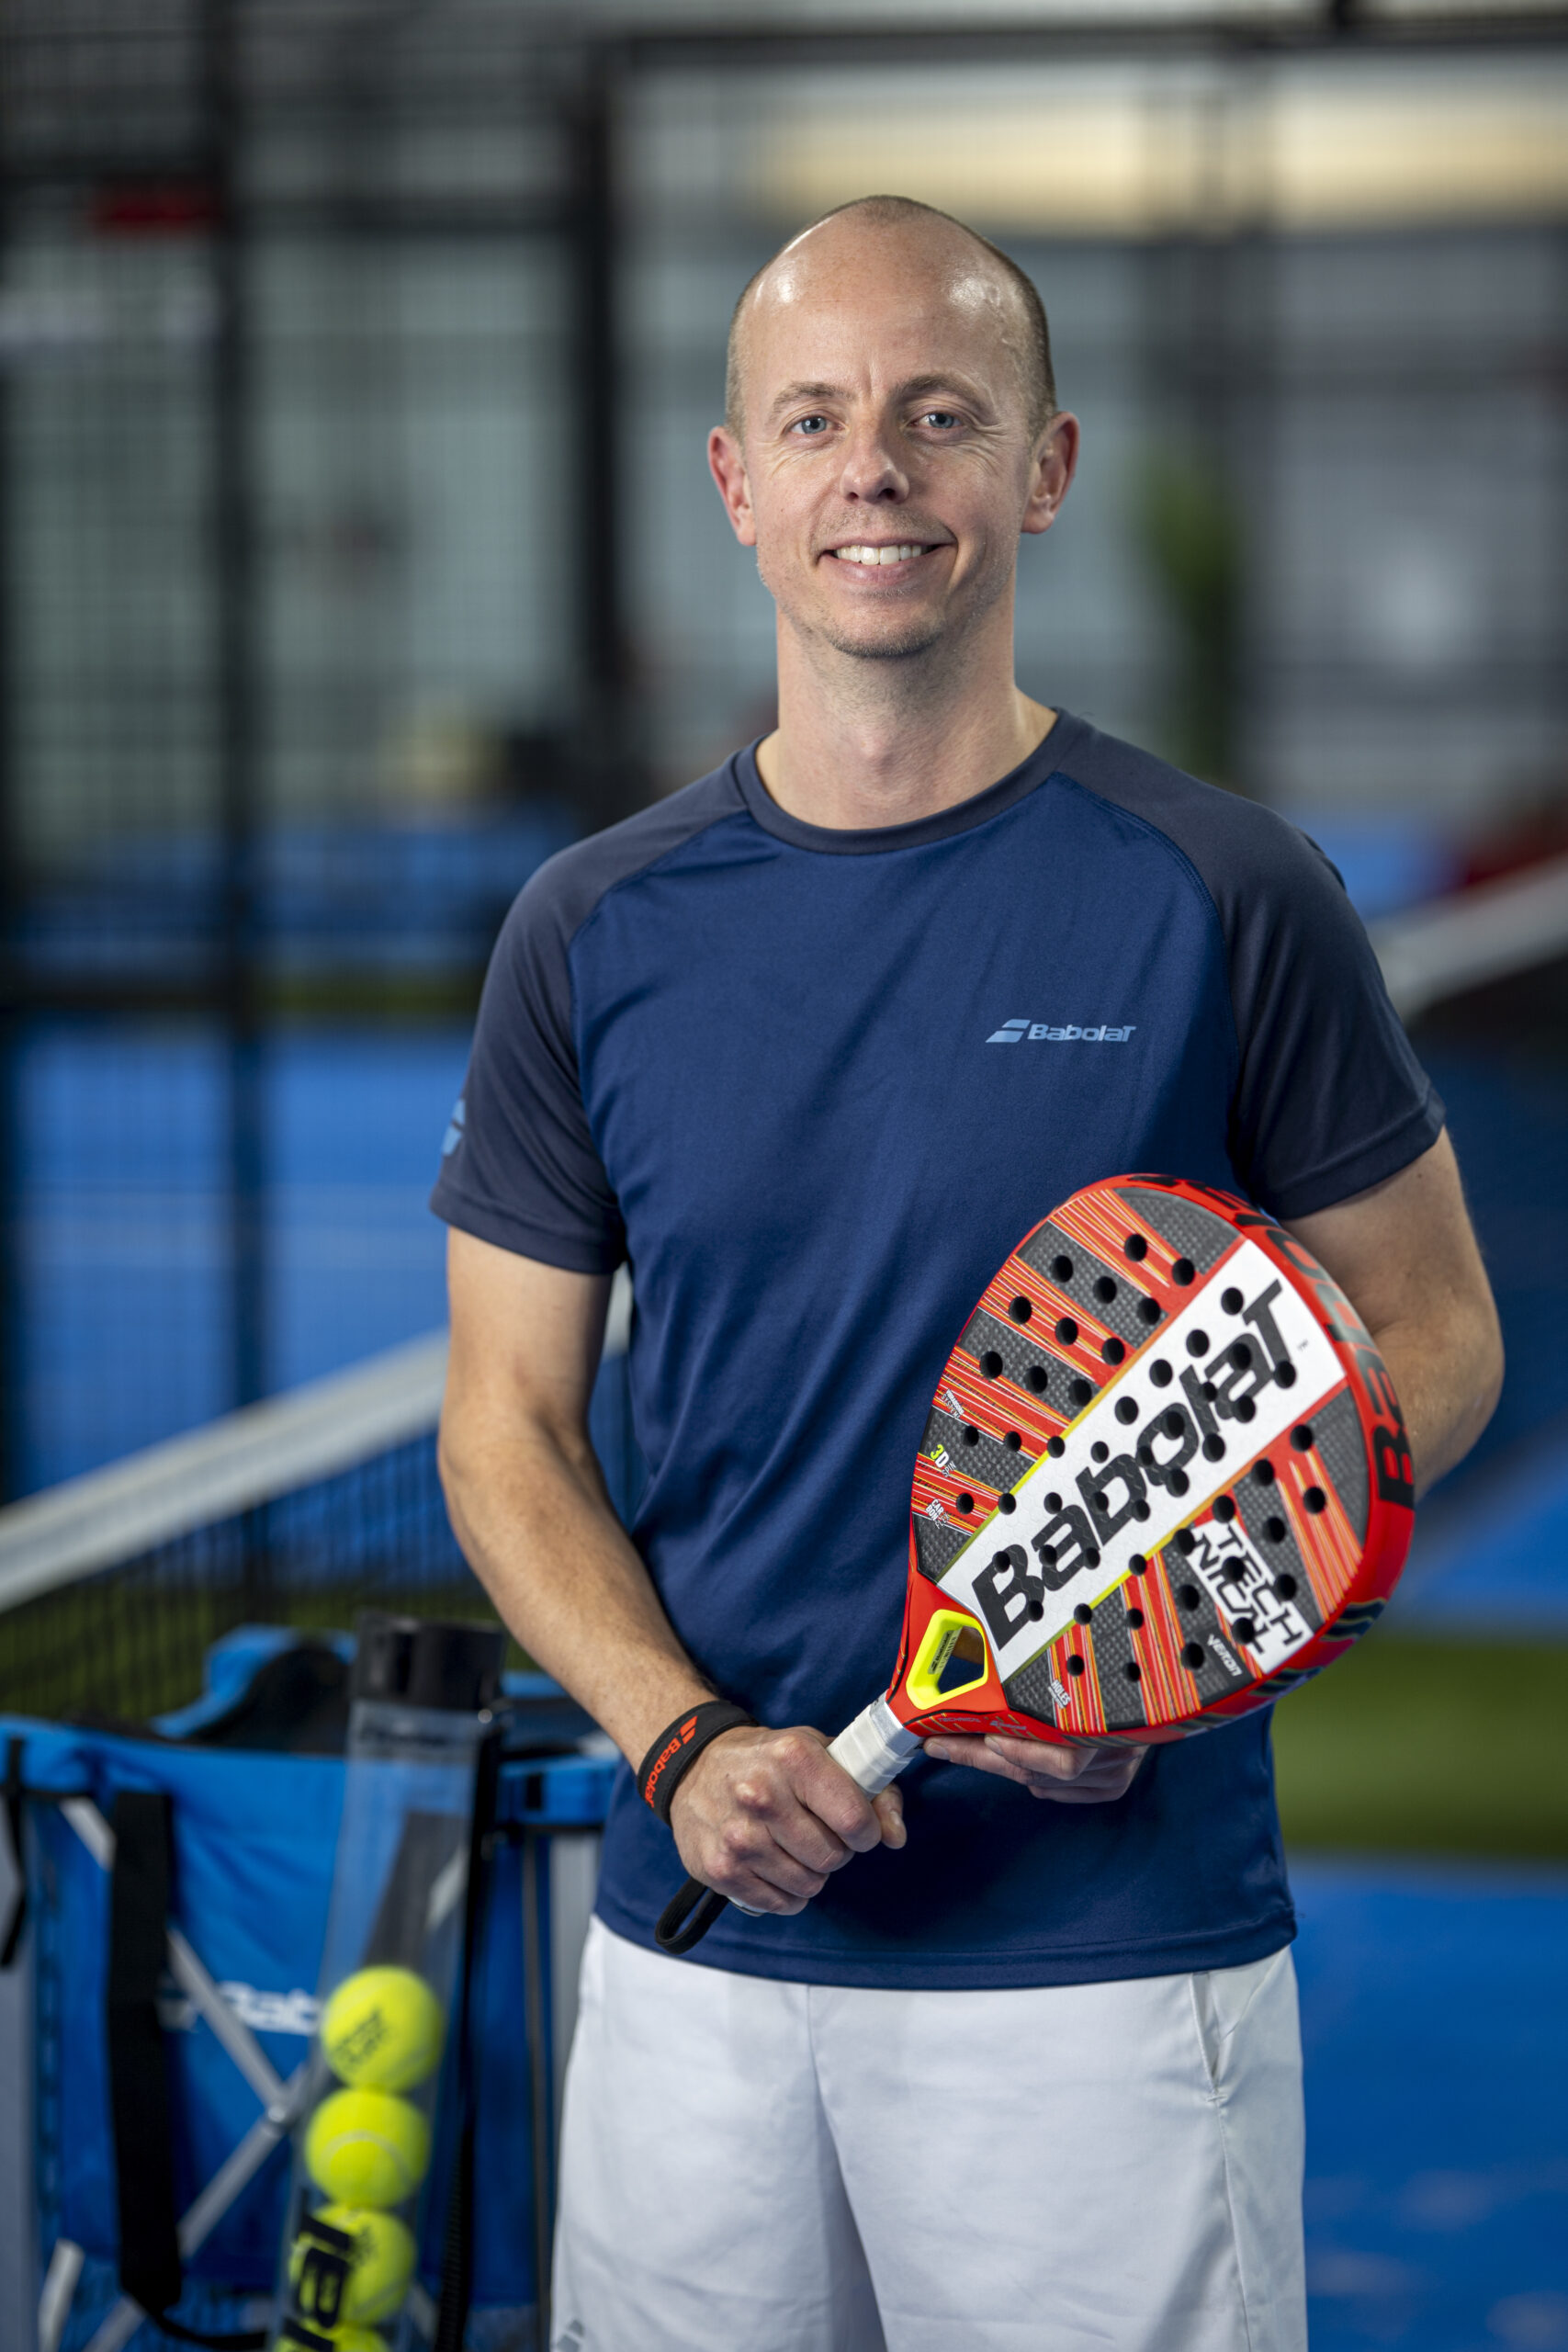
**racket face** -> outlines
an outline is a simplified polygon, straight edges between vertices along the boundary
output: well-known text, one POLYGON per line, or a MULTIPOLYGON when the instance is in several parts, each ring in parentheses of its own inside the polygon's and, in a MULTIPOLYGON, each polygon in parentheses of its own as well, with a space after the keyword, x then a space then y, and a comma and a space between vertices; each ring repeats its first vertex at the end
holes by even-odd
POLYGON ((1299 1244, 1239 1198, 1165 1177, 1121 1177, 1084 1188, 1024 1238, 989 1284, 939 1380, 914 1475, 905 1638, 888 1703, 921 1734, 998 1732, 1042 1738, 1149 1741, 1178 1737, 1268 1703, 1328 1663, 1374 1623, 1404 1565, 1413 1523, 1412 1459, 1388 1372, 1347 1298, 1299 1244))

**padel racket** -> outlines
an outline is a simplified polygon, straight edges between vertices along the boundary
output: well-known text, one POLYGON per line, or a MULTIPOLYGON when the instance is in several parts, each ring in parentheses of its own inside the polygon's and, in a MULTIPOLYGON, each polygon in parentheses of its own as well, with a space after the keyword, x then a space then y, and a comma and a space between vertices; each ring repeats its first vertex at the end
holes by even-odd
MULTIPOLYGON (((1088 1185, 1030 1231, 989 1283, 940 1377, 914 1469, 904 1632, 892 1683, 831 1745, 829 1752, 869 1794, 888 1785, 930 1736, 1003 1734, 1048 1741, 1149 1743, 1179 1739, 1269 1703, 1334 1660, 1377 1619, 1408 1552, 1415 1500, 1410 1450, 1393 1382, 1353 1306, 1319 1264, 1273 1222, 1235 1196, 1168 1177, 1128 1176, 1088 1185)), ((660 1919, 657 1941, 672 1953, 691 1950, 725 1902, 691 1878, 660 1919)))

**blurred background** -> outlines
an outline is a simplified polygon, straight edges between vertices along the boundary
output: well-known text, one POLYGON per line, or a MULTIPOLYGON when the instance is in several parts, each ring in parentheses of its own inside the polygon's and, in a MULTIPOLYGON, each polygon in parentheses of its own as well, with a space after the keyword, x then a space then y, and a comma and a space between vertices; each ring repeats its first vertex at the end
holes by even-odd
MULTIPOLYGON (((941 7, 797 12, 793 38, 748 28, 749 11, 542 10, 517 1, 11 0, 5 17, 0 315, 5 1042, 0 1154, 6 1490, 18 1496, 431 1326, 441 1317, 440 1236, 422 1207, 498 916, 540 856, 694 775, 771 722, 772 611, 708 485, 704 455, 735 291, 792 226, 867 188, 920 195, 1005 240, 1045 294, 1064 396, 1087 420, 1085 467, 1058 532, 1023 552, 1019 652, 1024 685, 1288 812, 1316 833, 1371 918, 1568 843, 1562 624, 1568 595, 1568 56, 1540 22, 1293 6, 1065 18, 1018 6, 983 33, 941 7)), ((1447 1016, 1426 1036, 1467 1161, 1509 1307, 1516 1375, 1489 1453, 1568 1405, 1553 1317, 1565 1274, 1548 1231, 1568 1164, 1553 1088, 1524 1065, 1550 1023, 1538 983, 1494 1035, 1447 1016)))
POLYGON ((720 408, 724 332, 739 286, 795 226, 850 196, 890 189, 950 209, 1006 245, 1040 285, 1086 457, 1061 526, 1021 558, 1021 683, 1303 824, 1339 864, 1446 1101, 1506 1324, 1510 1379, 1488 1437, 1426 1510, 1415 1577, 1375 1642, 1280 1713, 1281 1788, 1308 1925, 1302 1962, 1316 2080, 1312 2199, 1316 2342, 1568 2346, 1568 2165, 1557 2125, 1568 2060, 1555 2013, 1568 1935, 1568 10, 1378 0, 831 6, 534 6, 531 0, 7 0, 0 54, 0 1492, 20 1498, 430 1330, 443 1319, 442 1234, 423 1210, 491 937, 515 889, 553 849, 685 782, 772 724, 773 611, 707 484, 703 438, 720 408), (1462 2067, 1432 2071, 1430 2052, 1485 2020, 1462 2067))

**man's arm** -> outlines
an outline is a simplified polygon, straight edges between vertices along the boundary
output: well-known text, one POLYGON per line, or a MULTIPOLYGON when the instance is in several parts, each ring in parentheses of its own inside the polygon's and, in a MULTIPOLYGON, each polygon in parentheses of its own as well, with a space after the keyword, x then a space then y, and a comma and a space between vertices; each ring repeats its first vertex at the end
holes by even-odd
MULTIPOLYGON (((1419 1493, 1454 1465, 1475 1442, 1495 1406, 1502 1380, 1503 1352, 1495 1309, 1464 1203, 1454 1152, 1446 1133, 1420 1158, 1385 1182, 1331 1207, 1286 1225, 1349 1296, 1388 1366, 1407 1425, 1419 1493)), ((1069 1748, 996 1736, 926 1742, 928 1754, 1009 1777, 1038 1797, 1079 1804, 1112 1801, 1126 1792, 1146 1749, 1117 1746, 1069 1748)))
POLYGON ((1383 1182, 1323 1211, 1289 1222, 1287 1229, 1309 1250, 1350 1298, 1387 1364, 1403 1409, 1414 1457, 1418 1494, 1465 1456, 1495 1408, 1503 1375, 1503 1349, 1495 1308, 1464 1202, 1453 1147, 1445 1132, 1423 1156, 1383 1182))
MULTIPOLYGON (((454 1525, 465 1554, 516 1639, 607 1730, 635 1770, 658 1733, 690 1706, 714 1695, 677 1640, 645 1568, 613 1512, 587 1432, 587 1410, 601 1349, 609 1281, 547 1266, 453 1230, 447 1250, 452 1345, 440 1436, 440 1469, 454 1525)), ((872 1804, 828 1754, 822 1734, 800 1726, 791 1730, 738 1729, 713 1742, 681 1781, 671 1822, 684 1866, 709 1885, 757 1910, 797 1913, 852 1852, 905 1842, 899 1797, 892 1788, 872 1804)))

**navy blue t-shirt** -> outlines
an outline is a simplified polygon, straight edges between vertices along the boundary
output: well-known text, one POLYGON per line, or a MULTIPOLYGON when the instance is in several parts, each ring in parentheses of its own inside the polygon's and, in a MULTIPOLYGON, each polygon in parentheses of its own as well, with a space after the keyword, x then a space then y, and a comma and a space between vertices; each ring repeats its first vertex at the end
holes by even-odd
MULTIPOLYGON (((990 789, 931 819, 872 831, 818 829, 785 814, 765 793, 750 751, 671 798, 551 859, 524 888, 501 934, 484 992, 460 1122, 432 1202, 442 1218, 495 1245, 568 1270, 604 1272, 629 1260, 636 1296, 628 1369, 636 1433, 651 1470, 632 1532, 676 1632, 716 1688, 774 1726, 807 1722, 833 1736, 887 1683, 902 1617, 911 1469, 938 1375, 984 1284, 1027 1228, 1088 1182, 1149 1168, 1241 1192, 1284 1219, 1320 1210, 1396 1172, 1436 1140, 1443 1114, 1388 1001, 1371 951, 1336 873, 1310 841, 1269 811, 1200 784, 1064 712, 1036 754, 990 789)), ((1038 1803, 1012 1783, 921 1758, 903 1776, 908 1846, 853 1859, 795 1918, 722 1917, 697 1962, 811 1983, 942 1988, 1066 1983, 1243 1963, 1280 1947, 1294 1931, 1273 1799, 1268 1713, 1151 1752, 1125 1798, 1100 1807, 1038 1803)), ((642 1944, 683 1873, 672 1839, 621 1774, 606 1832, 598 1911, 610 1928, 642 1944)))

